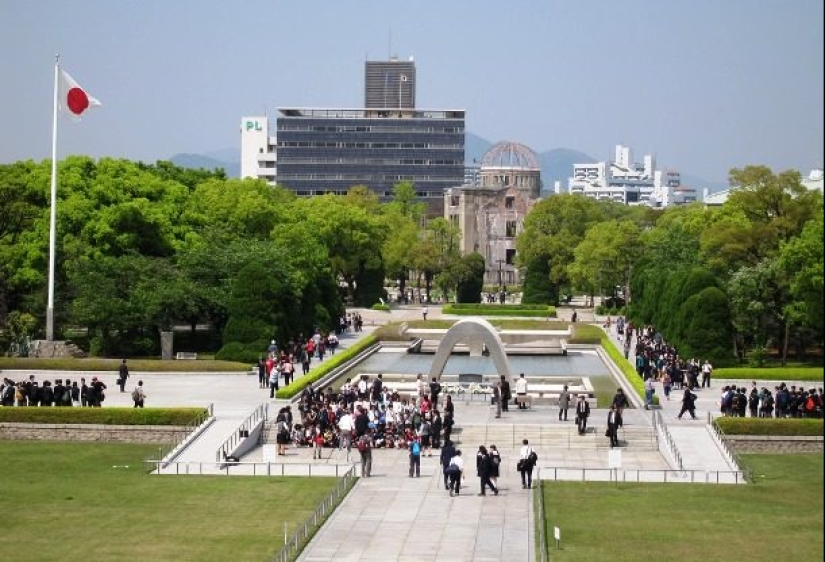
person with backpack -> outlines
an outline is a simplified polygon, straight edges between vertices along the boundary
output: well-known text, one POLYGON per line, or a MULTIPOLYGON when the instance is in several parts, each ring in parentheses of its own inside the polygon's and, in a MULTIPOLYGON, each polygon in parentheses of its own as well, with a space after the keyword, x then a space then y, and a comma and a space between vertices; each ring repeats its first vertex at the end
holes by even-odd
POLYGON ((442 468, 445 489, 450 489, 449 475, 448 471, 451 461, 456 454, 456 450, 452 442, 453 441, 446 441, 440 452, 440 464, 442 468))
POLYGON ((498 488, 497 480, 500 475, 500 468, 501 458, 500 454, 495 445, 490 445, 489 454, 491 465, 490 475, 490 479, 495 487, 498 488))
POLYGON ((522 489, 530 489, 532 486, 532 475, 533 469, 538 459, 537 455, 534 450, 529 444, 528 439, 523 439, 523 444, 521 448, 517 469, 521 473, 522 489))
POLYGON ((460 450, 455 450, 455 453, 449 461, 447 466, 445 469, 445 474, 449 479, 448 489, 451 497, 459 495, 462 480, 464 476, 464 462, 460 450))
POLYGON ((367 433, 358 438, 356 446, 359 452, 361 459, 361 477, 370 477, 371 475, 373 442, 371 434, 367 433))
POLYGON ((143 388, 143 381, 139 379, 138 384, 132 392, 131 397, 134 403, 134 408, 143 408, 145 402, 146 394, 143 388))
POLYGON ((409 477, 420 477, 421 444, 419 438, 415 437, 410 441, 409 466, 409 477))

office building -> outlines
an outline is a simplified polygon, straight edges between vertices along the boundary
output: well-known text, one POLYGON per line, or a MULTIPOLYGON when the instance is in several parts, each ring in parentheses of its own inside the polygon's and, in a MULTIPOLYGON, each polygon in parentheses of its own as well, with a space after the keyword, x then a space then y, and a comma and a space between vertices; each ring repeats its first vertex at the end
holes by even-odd
POLYGON ((644 155, 642 163, 634 162, 631 148, 617 144, 613 162, 600 162, 574 165, 573 174, 568 181, 568 189, 571 194, 579 193, 598 200, 609 200, 628 205, 647 205, 653 207, 664 207, 696 201, 695 189, 682 185, 680 172, 673 170, 658 170, 653 155, 644 155))
POLYGON ((415 65, 411 56, 409 61, 400 61, 396 58, 392 58, 388 61, 366 61, 365 66, 365 98, 364 107, 369 109, 384 108, 396 108, 415 109, 416 75, 415 65))

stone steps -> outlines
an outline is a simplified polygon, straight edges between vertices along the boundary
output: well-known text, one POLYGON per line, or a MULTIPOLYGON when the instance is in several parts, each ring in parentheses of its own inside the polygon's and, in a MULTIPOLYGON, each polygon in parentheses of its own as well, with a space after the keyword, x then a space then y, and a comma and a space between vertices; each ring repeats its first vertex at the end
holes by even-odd
MULTIPOLYGON (((451 440, 457 444, 474 446, 495 444, 499 449, 520 448, 525 437, 533 446, 581 450, 609 449, 609 440, 604 436, 605 426, 589 425, 585 435, 580 436, 572 421, 567 425, 466 425, 454 428, 451 440)), ((655 451, 659 449, 655 433, 651 427, 629 426, 619 430, 618 437, 621 446, 638 451, 655 451)), ((271 444, 276 443, 276 436, 268 423, 263 433, 262 443, 271 444)))
MULTIPOLYGON (((519 448, 523 439, 528 439, 530 444, 539 447, 546 447, 576 449, 602 449, 609 448, 609 442, 604 435, 605 426, 589 425, 586 435, 579 436, 575 425, 571 424, 566 426, 552 425, 543 426, 537 425, 463 425, 461 431, 454 434, 454 441, 459 444, 469 445, 494 444, 500 448, 519 448)), ((659 449, 653 428, 631 426, 619 430, 618 438, 621 445, 639 451, 654 451, 659 449)))

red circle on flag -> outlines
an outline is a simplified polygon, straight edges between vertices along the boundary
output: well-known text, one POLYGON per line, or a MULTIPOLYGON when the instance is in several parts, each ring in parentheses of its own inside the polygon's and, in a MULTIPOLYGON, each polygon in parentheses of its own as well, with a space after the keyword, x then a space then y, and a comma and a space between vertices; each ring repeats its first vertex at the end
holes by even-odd
POLYGON ((83 111, 89 107, 89 100, 87 95, 81 88, 73 87, 67 92, 66 99, 68 109, 76 115, 80 115, 83 111))

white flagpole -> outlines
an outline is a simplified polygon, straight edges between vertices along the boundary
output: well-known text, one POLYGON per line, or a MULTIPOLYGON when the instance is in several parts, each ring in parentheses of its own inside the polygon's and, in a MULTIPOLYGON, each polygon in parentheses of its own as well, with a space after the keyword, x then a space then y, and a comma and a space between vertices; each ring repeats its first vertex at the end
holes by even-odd
POLYGON ((49 249, 48 294, 46 325, 46 338, 49 342, 54 340, 54 290, 56 239, 56 210, 57 188, 57 137, 58 115, 59 61, 59 55, 55 55, 54 82, 53 119, 51 185, 50 216, 49 249))

